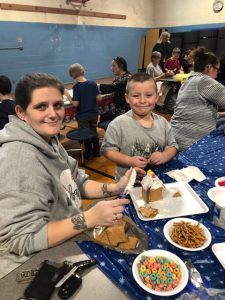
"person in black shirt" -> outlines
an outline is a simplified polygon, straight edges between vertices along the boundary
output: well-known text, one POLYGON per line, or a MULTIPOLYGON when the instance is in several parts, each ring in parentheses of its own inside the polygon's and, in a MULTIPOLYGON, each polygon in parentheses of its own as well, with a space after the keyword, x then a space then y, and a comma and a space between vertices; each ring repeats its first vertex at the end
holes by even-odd
POLYGON ((11 83, 10 79, 6 76, 2 75, 0 75, 0 119, 0 129, 3 129, 6 123, 7 124, 9 121, 9 115, 14 115, 15 113, 15 103, 12 98, 11 93, 11 83))
POLYGON ((130 108, 125 99, 125 93, 127 82, 131 76, 127 69, 127 64, 126 60, 122 57, 116 56, 118 57, 113 58, 111 68, 113 73, 116 77, 112 83, 113 84, 100 84, 99 86, 99 90, 100 90, 102 94, 113 93, 114 93, 114 103, 116 112, 116 116, 124 113, 128 111, 130 108))

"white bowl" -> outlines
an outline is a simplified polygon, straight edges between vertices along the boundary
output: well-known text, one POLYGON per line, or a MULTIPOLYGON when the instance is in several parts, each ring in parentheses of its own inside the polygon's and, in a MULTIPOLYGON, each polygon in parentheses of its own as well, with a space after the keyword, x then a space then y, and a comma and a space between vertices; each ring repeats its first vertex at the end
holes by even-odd
POLYGON ((183 250, 190 251, 197 251, 202 250, 206 248, 210 245, 212 238, 210 233, 208 229, 202 224, 195 220, 188 218, 176 218, 167 222, 164 227, 163 231, 166 238, 171 244, 183 250), (192 225, 196 225, 199 223, 202 229, 206 238, 205 242, 204 243, 201 247, 195 248, 190 248, 184 247, 174 242, 171 237, 173 226, 174 223, 180 222, 182 221, 191 223, 192 225))
POLYGON ((174 295, 180 292, 184 289, 187 284, 189 275, 188 276, 188 272, 187 268, 184 263, 179 257, 172 253, 168 251, 164 250, 155 249, 153 250, 148 250, 144 252, 137 256, 133 263, 132 269, 133 275, 136 281, 143 289, 152 294, 160 296, 169 296, 174 295), (138 264, 140 263, 142 255, 147 256, 155 257, 158 256, 162 256, 173 261, 178 264, 179 264, 182 275, 181 279, 177 287, 172 290, 168 291, 156 291, 146 286, 142 281, 139 275, 138 270, 138 264))
POLYGON ((220 186, 216 186, 218 187, 214 187, 208 190, 208 194, 207 192, 209 198, 214 202, 222 207, 225 207, 225 188, 220 186))
POLYGON ((225 181, 225 175, 224 177, 220 177, 215 180, 215 186, 217 186, 225 188, 225 186, 220 186, 219 183, 221 181, 225 181))

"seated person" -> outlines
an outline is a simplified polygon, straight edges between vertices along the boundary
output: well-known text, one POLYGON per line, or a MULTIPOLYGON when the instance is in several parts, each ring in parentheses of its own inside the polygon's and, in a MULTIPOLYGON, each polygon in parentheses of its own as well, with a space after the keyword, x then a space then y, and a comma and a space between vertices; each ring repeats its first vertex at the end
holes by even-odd
POLYGON ((101 84, 99 85, 99 89, 102 94, 113 93, 114 93, 114 102, 116 114, 114 115, 119 115, 129 110, 129 107, 126 102, 125 97, 126 84, 131 75, 128 71, 127 67, 127 63, 125 59, 122 57, 116 56, 118 57, 113 58, 111 67, 113 74, 117 77, 113 80, 112 84, 101 84))
POLYGON ((125 204, 130 202, 126 199, 117 199, 109 201, 101 201, 86 211, 82 212, 81 207, 81 198, 97 198, 122 193, 128 182, 131 170, 117 183, 106 184, 90 180, 83 170, 79 169, 77 161, 68 155, 66 151, 59 142, 57 136, 64 118, 63 94, 64 90, 63 84, 53 76, 41 73, 27 74, 18 83, 15 91, 16 111, 17 116, 6 125, 4 130, 0 130, 0 160, 1 170, 0 213, 0 254, 1 258, 0 271, 0 278, 25 261, 34 253, 41 250, 56 246, 88 229, 98 226, 108 226, 121 219, 125 204))
POLYGON ((177 152, 177 145, 173 136, 170 125, 166 119, 152 112, 158 99, 158 94, 156 84, 153 78, 149 75, 145 73, 135 73, 128 82, 126 92, 126 100, 132 109, 124 114, 116 118, 109 124, 101 147, 101 151, 105 157, 117 164, 116 173, 116 180, 119 180, 131 166, 145 169, 148 164, 154 167, 169 161, 177 152))
POLYGON ((180 61, 181 68, 185 74, 190 73, 192 71, 193 67, 193 65, 191 55, 191 50, 188 50, 183 53, 181 58, 180 61))
POLYGON ((169 71, 173 73, 173 75, 178 73, 182 73, 182 72, 179 59, 180 55, 181 52, 179 48, 174 48, 172 52, 172 56, 166 60, 165 65, 164 63, 164 68, 165 72, 169 72, 169 71))
POLYGON ((215 54, 207 51, 204 47, 197 47, 192 53, 194 64, 194 70, 189 77, 184 83, 179 90, 175 107, 174 113, 171 120, 172 129, 180 151, 186 149, 195 142, 211 132, 212 130, 216 129, 217 120, 218 106, 225 110, 225 87, 215 80, 220 66, 219 61, 215 54))
POLYGON ((161 79, 163 79, 171 76, 174 74, 170 71, 169 71, 165 73, 162 70, 159 64, 161 59, 161 53, 157 51, 153 51, 151 57, 151 61, 149 65, 148 65, 146 69, 146 73, 150 75, 157 81, 161 79))
POLYGON ((15 103, 12 97, 11 92, 11 83, 10 79, 6 76, 2 75, 0 75, 0 130, 4 128, 5 124, 7 124, 9 121, 9 115, 14 115, 15 113, 15 103))
POLYGON ((97 100, 101 100, 101 96, 99 95, 99 91, 96 82, 89 80, 85 79, 85 71, 82 65, 76 63, 70 66, 69 71, 70 76, 77 82, 73 87, 73 98, 72 105, 77 107, 76 118, 78 125, 78 129, 83 129, 87 128, 91 130, 95 136, 90 140, 85 140, 84 142, 85 146, 85 150, 84 157, 89 158, 93 155, 96 157, 100 156, 99 149, 99 139, 96 128, 97 126, 99 112, 98 111, 97 100))
POLYGON ((224 51, 220 58, 220 71, 218 72, 216 80, 225 86, 225 49, 224 51))

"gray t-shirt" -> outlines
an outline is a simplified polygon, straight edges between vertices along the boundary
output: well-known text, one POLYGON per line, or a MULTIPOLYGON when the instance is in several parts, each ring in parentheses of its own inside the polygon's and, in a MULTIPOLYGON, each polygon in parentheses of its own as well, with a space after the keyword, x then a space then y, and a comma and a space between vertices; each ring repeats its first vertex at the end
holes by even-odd
MULTIPOLYGON (((131 110, 126 113, 114 119, 109 125, 106 132, 101 148, 102 153, 106 152, 110 150, 114 150, 119 151, 130 156, 138 156, 149 157, 153 152, 158 151, 163 151, 170 147, 174 147, 178 148, 174 138, 171 131, 171 127, 168 121, 164 118, 160 116, 153 113, 152 115, 154 120, 152 128, 147 128, 143 127, 140 123, 133 119, 131 110)), ((116 172, 116 181, 126 172, 129 167, 122 165, 117 165, 116 172)))

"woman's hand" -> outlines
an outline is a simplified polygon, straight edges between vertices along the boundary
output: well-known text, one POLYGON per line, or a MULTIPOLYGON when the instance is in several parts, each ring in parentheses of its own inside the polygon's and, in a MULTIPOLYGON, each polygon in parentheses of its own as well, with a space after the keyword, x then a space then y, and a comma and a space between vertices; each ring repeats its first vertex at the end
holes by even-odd
POLYGON ((129 203, 129 199, 114 199, 116 200, 105 201, 101 201, 88 210, 84 212, 85 217, 87 226, 88 228, 92 228, 96 226, 108 226, 112 225, 118 220, 122 218, 122 213, 124 210, 124 205, 129 203))

